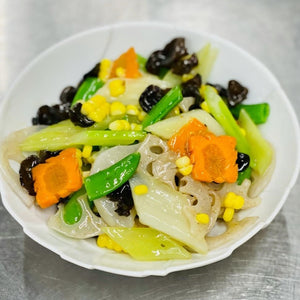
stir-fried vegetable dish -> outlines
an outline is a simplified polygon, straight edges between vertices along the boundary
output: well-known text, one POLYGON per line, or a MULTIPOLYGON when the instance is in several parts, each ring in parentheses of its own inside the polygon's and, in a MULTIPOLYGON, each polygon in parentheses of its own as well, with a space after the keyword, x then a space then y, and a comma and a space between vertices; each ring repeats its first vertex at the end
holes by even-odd
POLYGON ((2 145, 5 169, 20 196, 28 206, 34 203, 42 210, 55 208, 55 212, 48 221, 48 226, 56 232, 75 239, 94 239, 96 247, 105 248, 128 255, 138 260, 189 259, 193 253, 205 254, 210 250, 235 239, 256 222, 256 217, 241 218, 241 211, 257 206, 261 200, 259 196, 269 181, 274 163, 274 150, 261 134, 259 127, 267 121, 270 111, 269 103, 247 103, 248 88, 236 79, 229 78, 227 85, 209 81, 209 76, 219 51, 210 44, 191 54, 187 48, 184 39, 179 36, 146 57, 131 47, 117 57, 102 58, 82 79, 76 86, 68 86, 61 92, 59 104, 41 106, 32 120, 32 126, 11 134, 2 145), (19 162, 18 176, 11 165, 11 161, 19 162))

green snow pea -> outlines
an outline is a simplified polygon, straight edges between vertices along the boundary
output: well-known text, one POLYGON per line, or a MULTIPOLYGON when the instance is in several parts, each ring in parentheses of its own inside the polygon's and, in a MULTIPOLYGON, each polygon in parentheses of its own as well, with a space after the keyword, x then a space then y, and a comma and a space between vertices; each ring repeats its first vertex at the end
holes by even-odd
POLYGON ((77 202, 78 198, 84 194, 86 192, 84 186, 81 189, 72 194, 71 198, 68 201, 66 205, 65 203, 63 214, 63 218, 66 224, 72 225, 78 222, 80 219, 82 215, 82 210, 81 205, 77 202))
POLYGON ((238 175, 237 184, 240 185, 242 184, 245 179, 250 179, 252 171, 250 167, 249 167, 243 171, 239 172, 238 175))
POLYGON ((179 86, 175 86, 158 102, 154 105, 148 114, 145 118, 142 123, 143 128, 145 128, 150 125, 159 121, 165 117, 183 98, 180 87, 179 86))
POLYGON ((133 176, 138 166, 140 159, 140 153, 132 153, 113 165, 107 168, 85 178, 84 183, 87 193, 89 201, 93 201, 94 200, 102 197, 110 193, 122 185, 133 176))
POLYGON ((104 85, 104 82, 98 78, 94 77, 87 77, 80 86, 76 93, 72 102, 72 106, 74 106, 79 100, 83 100, 86 101, 92 97, 96 92, 96 91, 104 85))
POLYGON ((241 109, 244 109, 248 114, 255 124, 262 124, 266 122, 268 118, 270 111, 270 107, 268 103, 260 103, 258 104, 240 104, 230 109, 231 112, 235 118, 236 119, 238 119, 241 109))

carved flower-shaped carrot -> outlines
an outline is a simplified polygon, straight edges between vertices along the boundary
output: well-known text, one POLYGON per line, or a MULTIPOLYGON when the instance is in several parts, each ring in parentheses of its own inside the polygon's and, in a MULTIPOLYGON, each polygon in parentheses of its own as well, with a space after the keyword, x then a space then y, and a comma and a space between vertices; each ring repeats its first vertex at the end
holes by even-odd
POLYGON ((225 182, 232 183, 236 181, 238 176, 238 167, 236 163, 237 155, 237 151, 235 150, 236 142, 235 138, 230 136, 216 136, 212 135, 206 136, 197 135, 189 137, 189 148, 191 161, 194 165, 192 172, 192 177, 196 180, 207 182, 214 182, 221 183, 225 182))
POLYGON ((36 201, 41 208, 46 208, 58 202, 59 198, 63 198, 80 189, 82 185, 82 177, 80 167, 80 162, 78 156, 78 150, 75 148, 69 148, 64 150, 57 156, 47 159, 45 163, 39 164, 32 169, 32 174, 34 182, 34 187, 36 194, 36 201))
POLYGON ((175 134, 172 136, 168 142, 168 145, 171 150, 181 155, 182 156, 188 155, 189 148, 188 143, 189 145, 189 139, 191 136, 198 135, 204 136, 209 135, 214 135, 208 131, 206 126, 195 118, 193 118, 185 125, 175 134))

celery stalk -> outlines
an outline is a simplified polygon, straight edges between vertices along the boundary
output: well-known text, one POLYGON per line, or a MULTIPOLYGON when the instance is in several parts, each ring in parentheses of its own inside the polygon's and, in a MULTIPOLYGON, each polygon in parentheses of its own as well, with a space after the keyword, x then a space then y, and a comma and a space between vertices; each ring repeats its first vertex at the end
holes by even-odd
POLYGON ((104 232, 113 240, 120 245, 125 252, 129 254, 134 258, 138 260, 147 261, 159 260, 178 259, 190 259, 192 255, 188 251, 177 242, 169 237, 163 233, 151 228, 132 228, 110 227, 102 227, 103 232, 104 232))
POLYGON ((246 138, 250 146, 251 167, 260 175, 264 174, 271 163, 273 156, 273 152, 272 148, 268 142, 264 139, 260 132, 258 128, 244 109, 241 109, 238 121, 241 126, 246 132, 246 138))
POLYGON ((139 141, 145 139, 146 133, 142 131, 118 131, 98 130, 94 130, 84 129, 77 127, 76 129, 69 131, 61 132, 53 131, 55 132, 48 131, 46 127, 46 131, 42 130, 28 137, 20 146, 22 151, 34 151, 47 150, 52 151, 64 149, 70 147, 76 147, 84 145, 101 146, 127 145, 133 143, 137 140, 139 141))
POLYGON ((237 146, 236 146, 238 151, 250 155, 250 149, 249 144, 245 137, 242 133, 240 128, 232 115, 230 111, 222 99, 217 93, 213 87, 207 85, 204 89, 204 98, 208 106, 211 113, 224 129, 227 135, 232 136, 236 138, 237 146))
POLYGON ((196 53, 196 55, 198 59, 198 65, 195 69, 194 67, 193 73, 198 73, 201 75, 203 84, 204 83, 206 83, 213 66, 218 54, 218 49, 214 48, 212 48, 210 43, 208 43, 196 53))

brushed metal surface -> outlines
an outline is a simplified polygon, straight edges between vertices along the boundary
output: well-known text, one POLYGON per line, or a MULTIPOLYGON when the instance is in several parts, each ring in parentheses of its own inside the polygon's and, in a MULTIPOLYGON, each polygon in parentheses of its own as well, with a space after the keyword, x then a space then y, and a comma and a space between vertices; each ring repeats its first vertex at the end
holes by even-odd
MULTIPOLYGON (((237 250, 227 259, 209 266, 170 274, 164 277, 130 278, 86 269, 70 264, 25 236, 20 225, 8 214, 0 201, 0 299, 160 299, 300 299, 300 182, 299 178, 284 207, 269 227, 265 229, 237 250)), ((128 0, 93 1, 67 0, 0 0, 0 98, 4 94, 20 71, 37 55, 50 46, 75 33, 94 27, 116 22, 146 20, 163 21, 190 28, 208 31, 230 40, 247 50, 259 59, 275 74, 290 99, 299 119, 300 113, 299 89, 300 83, 300 0, 279 1, 273 0, 230 0, 226 1, 194 0, 187 1, 177 0, 128 0)))

